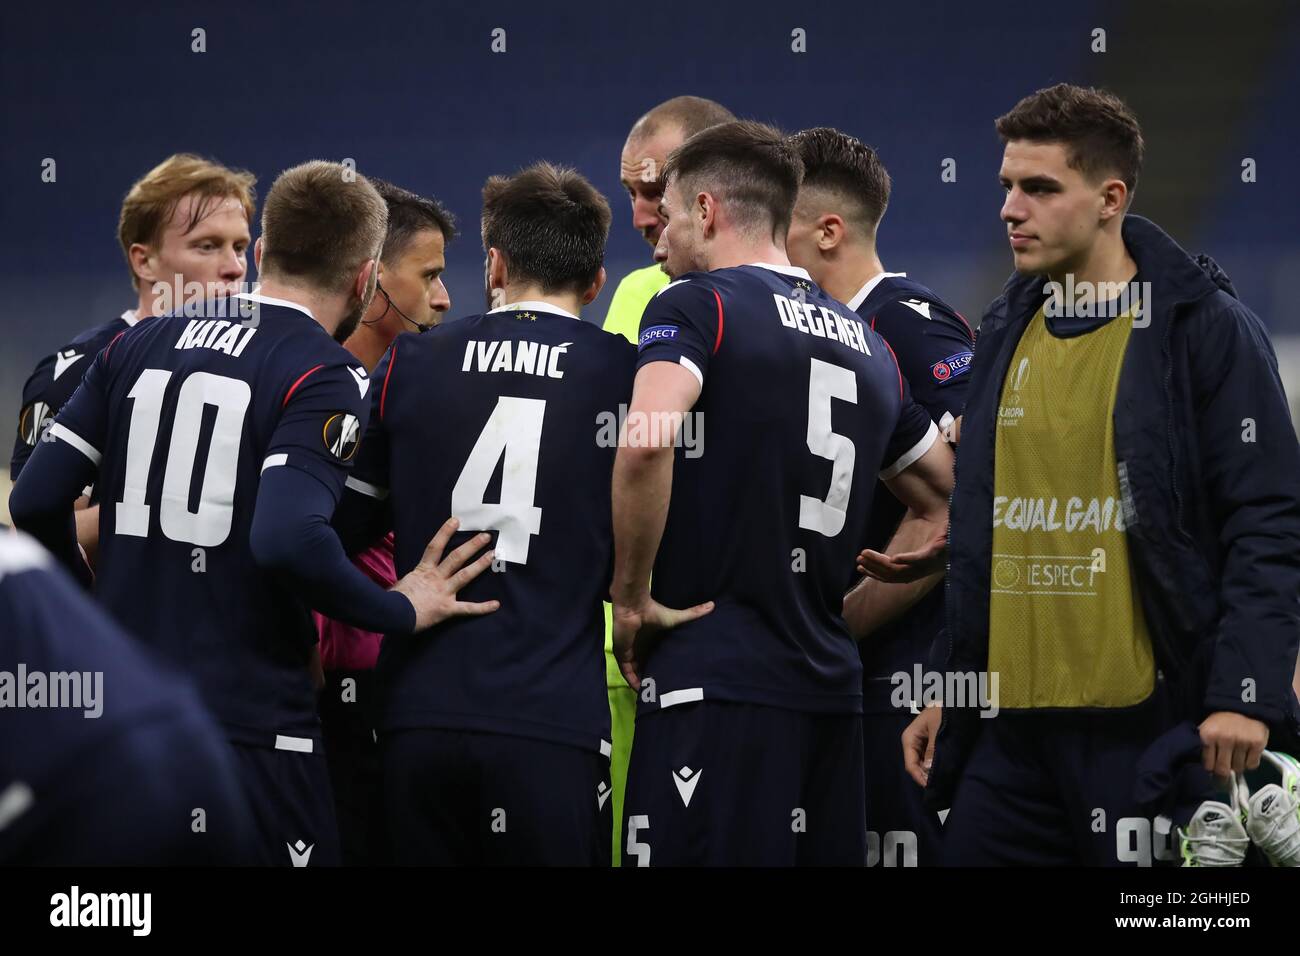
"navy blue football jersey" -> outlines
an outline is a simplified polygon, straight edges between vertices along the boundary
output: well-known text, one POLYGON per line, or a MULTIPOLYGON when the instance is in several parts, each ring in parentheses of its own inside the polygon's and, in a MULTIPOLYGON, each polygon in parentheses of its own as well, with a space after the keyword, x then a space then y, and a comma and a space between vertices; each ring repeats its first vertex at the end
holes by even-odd
POLYGON ((861 663, 841 614, 843 597, 852 582, 878 475, 890 478, 920 457, 937 437, 937 427, 914 401, 887 345, 862 320, 817 287, 802 268, 751 265, 685 275, 664 288, 647 306, 640 329, 638 365, 664 360, 682 364, 700 379, 703 388, 691 416, 704 440, 694 452, 683 443, 676 452, 669 515, 653 572, 652 593, 659 602, 679 609, 714 599, 715 611, 664 636, 649 654, 642 676, 654 678, 657 702, 641 694, 642 709, 695 699, 717 698, 828 713, 861 711, 861 663))
MULTIPOLYGON (((866 284, 847 304, 889 343, 916 400, 937 423, 962 415, 974 348, 974 334, 963 317, 927 287, 901 274, 883 273, 866 284)), ((905 613, 860 642, 864 668, 864 707, 870 712, 889 712, 893 686, 888 679, 896 672, 911 672, 915 663, 942 665, 931 656, 947 650, 936 645, 944 626, 943 588, 939 585, 905 613)), ((897 499, 881 487, 875 496, 864 546, 883 551, 906 511, 897 499)))
POLYGON ((485 616, 452 619, 420 634, 385 636, 378 665, 385 691, 381 728, 433 727, 505 733, 607 751, 610 720, 605 678, 603 605, 612 575, 612 471, 619 433, 620 410, 630 399, 636 351, 627 341, 545 303, 522 302, 397 339, 375 372, 377 392, 360 460, 347 486, 354 491, 386 496, 391 512, 397 575, 405 575, 418 563, 428 542, 449 515, 462 523, 448 551, 482 530, 494 533, 495 566, 459 592, 463 601, 501 600, 500 610, 485 616))
POLYGON ((240 863, 249 825, 225 744, 192 687, 180 676, 158 666, 79 589, 32 538, 17 533, 0 533, 0 728, 0 865, 240 863), (207 830, 196 833, 191 827, 196 805, 206 810, 207 830))
POLYGON ((97 494, 101 503, 96 594, 124 626, 196 680, 207 704, 236 741, 272 745, 277 734, 316 738, 318 728, 306 666, 317 636, 307 608, 283 582, 258 570, 248 542, 261 472, 270 467, 296 467, 322 482, 337 502, 368 417, 370 381, 365 371, 305 309, 285 301, 247 294, 207 303, 207 317, 165 316, 128 330, 97 355, 78 390, 56 419, 50 433, 82 451, 98 465, 97 494))
POLYGON ((10 465, 11 480, 16 482, 22 469, 47 426, 75 391, 95 355, 121 332, 135 325, 137 320, 134 310, 128 310, 118 318, 95 327, 79 335, 66 345, 40 361, 24 385, 16 437, 10 465))

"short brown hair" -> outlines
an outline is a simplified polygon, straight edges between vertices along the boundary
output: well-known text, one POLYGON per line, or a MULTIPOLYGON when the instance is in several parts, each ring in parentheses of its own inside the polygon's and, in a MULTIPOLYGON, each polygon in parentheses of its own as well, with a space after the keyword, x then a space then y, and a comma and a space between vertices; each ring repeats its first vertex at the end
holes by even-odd
POLYGON ((456 234, 454 216, 435 199, 422 196, 376 177, 370 177, 370 182, 384 200, 388 211, 387 229, 381 258, 386 265, 393 266, 405 252, 415 235, 421 231, 437 229, 443 236, 444 243, 449 243, 456 234))
POLYGON ((371 183, 353 168, 337 163, 315 160, 287 169, 274 182, 263 206, 260 273, 296 279, 334 293, 346 289, 365 260, 379 256, 387 224, 387 205, 371 183))
POLYGON ((669 155, 661 176, 665 183, 675 176, 683 195, 706 191, 715 194, 730 207, 735 221, 744 228, 769 228, 774 239, 783 239, 788 230, 803 173, 803 165, 798 153, 786 135, 774 127, 752 121, 733 121, 708 128, 692 136, 669 155))
POLYGON ((629 138, 653 135, 664 125, 673 125, 680 129, 685 139, 705 129, 723 123, 735 121, 736 117, 730 110, 715 101, 697 96, 683 95, 664 101, 648 111, 637 120, 629 134, 629 138))
POLYGON ((820 127, 802 131, 791 137, 804 165, 804 177, 800 189, 817 188, 834 193, 836 197, 851 204, 850 214, 869 235, 873 235, 887 207, 891 189, 890 177, 875 150, 854 137, 834 128, 820 127))
POLYGON ((1058 142, 1066 147, 1068 165, 1093 179, 1109 173, 1124 181, 1131 197, 1136 188, 1144 153, 1144 143, 1136 116, 1120 98, 1106 91, 1061 83, 1037 91, 1021 100, 1011 111, 997 119, 995 125, 1003 144, 1011 140, 1027 140, 1033 142, 1058 142))
POLYGON ((255 176, 250 172, 234 169, 191 153, 178 153, 167 158, 134 183, 126 195, 119 214, 118 237, 131 272, 133 285, 138 288, 139 280, 130 264, 130 249, 133 244, 156 245, 181 200, 191 193, 200 198, 192 209, 185 232, 190 231, 209 214, 214 203, 227 198, 235 198, 241 203, 247 219, 252 222, 256 207, 255 176))
POLYGON ((495 175, 487 180, 483 189, 482 236, 484 249, 496 248, 503 254, 513 277, 538 284, 545 294, 560 291, 585 291, 595 280, 602 266, 612 214, 606 198, 576 170, 541 161, 509 177, 495 175))

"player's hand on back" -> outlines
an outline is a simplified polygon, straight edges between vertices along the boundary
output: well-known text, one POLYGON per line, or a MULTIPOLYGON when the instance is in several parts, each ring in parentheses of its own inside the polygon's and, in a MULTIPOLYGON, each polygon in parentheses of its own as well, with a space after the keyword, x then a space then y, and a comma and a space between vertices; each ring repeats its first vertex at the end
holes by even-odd
POLYGON ((457 592, 476 578, 491 565, 495 552, 487 551, 474 560, 474 555, 490 543, 491 535, 481 532, 443 558, 443 553, 452 536, 459 527, 459 520, 453 517, 445 522, 428 545, 419 564, 395 583, 391 589, 405 595, 416 611, 416 631, 423 630, 452 617, 492 613, 500 607, 498 600, 474 603, 457 600, 457 592))
POLYGON ((648 649, 648 642, 659 633, 705 616, 713 610, 715 604, 711 601, 683 610, 668 608, 648 597, 643 604, 636 606, 613 604, 613 649, 622 674, 633 689, 640 690, 639 669, 648 649))

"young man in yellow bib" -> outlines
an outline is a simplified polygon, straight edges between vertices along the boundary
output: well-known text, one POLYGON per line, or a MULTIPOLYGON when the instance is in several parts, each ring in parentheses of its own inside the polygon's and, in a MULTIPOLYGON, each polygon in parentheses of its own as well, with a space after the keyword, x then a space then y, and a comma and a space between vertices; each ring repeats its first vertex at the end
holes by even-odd
MULTIPOLYGON (((1061 83, 1028 96, 995 124, 1006 147, 999 177, 1007 196, 1002 211, 1017 270, 979 328, 952 499, 947 603, 950 643, 946 676, 976 675, 993 699, 925 709, 903 737, 906 762, 934 807, 952 806, 945 827, 945 862, 950 865, 1109 865, 1171 861, 1177 855, 1167 819, 1144 816, 1132 793, 1142 752, 1182 722, 1199 729, 1203 767, 1221 777, 1258 766, 1264 746, 1292 748, 1298 710, 1292 684, 1300 631, 1300 452, 1266 330, 1211 259, 1192 257, 1150 221, 1128 214, 1144 151, 1138 121, 1118 97, 1061 83)), ((1192 818, 1191 836, 1207 840, 1224 820, 1192 818)))

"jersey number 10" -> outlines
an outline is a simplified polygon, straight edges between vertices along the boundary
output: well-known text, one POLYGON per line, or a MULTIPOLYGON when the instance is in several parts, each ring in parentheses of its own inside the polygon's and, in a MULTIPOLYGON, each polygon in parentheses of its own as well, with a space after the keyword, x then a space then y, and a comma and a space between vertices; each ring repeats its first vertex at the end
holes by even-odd
MULTIPOLYGON (((159 513, 159 527, 167 539, 208 547, 222 544, 229 535, 233 518, 234 494, 243 424, 251 393, 246 381, 204 372, 193 372, 180 386, 167 452, 159 513), (204 411, 208 404, 217 409, 196 511, 189 511, 189 500, 204 411)), ((122 501, 114 505, 114 533, 145 538, 149 531, 151 508, 146 502, 148 478, 158 436, 165 391, 173 372, 167 370, 145 369, 127 394, 133 401, 129 431, 122 501)))

